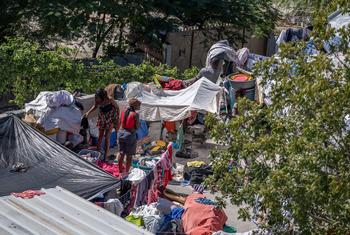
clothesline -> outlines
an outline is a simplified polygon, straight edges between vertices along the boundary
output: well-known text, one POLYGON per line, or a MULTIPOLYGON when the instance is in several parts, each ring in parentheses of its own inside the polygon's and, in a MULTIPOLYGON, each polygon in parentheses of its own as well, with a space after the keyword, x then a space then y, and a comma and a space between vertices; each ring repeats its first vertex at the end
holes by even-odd
MULTIPOLYGON (((163 171, 164 170, 163 168, 164 166, 162 164, 163 158, 169 158, 166 160, 171 161, 172 161, 172 156, 170 158, 169 155, 172 155, 172 146, 172 142, 170 142, 167 147, 167 148, 166 152, 163 153, 161 157, 157 162, 153 168, 148 172, 145 175, 140 181, 134 184, 133 183, 133 188, 132 188, 127 191, 121 196, 118 198, 121 200, 125 200, 126 197, 130 196, 130 199, 131 201, 135 199, 135 201, 136 201, 137 197, 137 195, 132 195, 133 192, 136 188, 136 191, 139 195, 140 193, 139 190, 138 192, 141 182, 142 182, 146 179, 152 175, 150 174, 155 174, 155 172, 153 171, 157 170, 158 167, 161 167, 163 171), (136 198, 131 198, 131 197, 135 197, 136 198)), ((144 190, 141 194, 144 194, 145 192, 150 190, 154 186, 155 182, 153 180, 152 182, 152 186, 146 185, 148 186, 142 190, 144 190)), ((166 175, 163 175, 159 178, 163 178, 161 179, 161 183, 164 183, 164 177, 166 177, 166 175)), ((136 202, 135 202, 133 202, 130 204, 135 203, 133 207, 135 207, 136 202)), ((146 197, 149 197, 149 195, 146 195, 146 197)), ((171 166, 170 169, 171 171, 171 166)))

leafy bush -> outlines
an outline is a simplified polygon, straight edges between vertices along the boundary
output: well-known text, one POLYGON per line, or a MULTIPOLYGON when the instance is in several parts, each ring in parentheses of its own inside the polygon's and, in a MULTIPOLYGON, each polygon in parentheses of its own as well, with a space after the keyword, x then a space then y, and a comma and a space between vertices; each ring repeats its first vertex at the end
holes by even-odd
POLYGON ((100 87, 104 87, 111 83, 117 83, 121 84, 133 81, 146 82, 150 82, 155 74, 170 76, 181 79, 186 79, 194 77, 198 69, 192 68, 182 74, 174 66, 173 68, 166 65, 155 66, 147 62, 138 66, 130 65, 122 67, 117 65, 112 61, 105 61, 99 60, 93 63, 87 65, 80 61, 75 61, 69 58, 72 51, 66 48, 58 48, 52 51, 42 50, 38 44, 26 41, 22 38, 9 38, 6 43, 0 44, 0 93, 10 92, 15 95, 14 103, 21 107, 27 101, 35 97, 42 91, 54 91, 64 89, 71 91, 78 88, 87 93, 91 93, 100 87))

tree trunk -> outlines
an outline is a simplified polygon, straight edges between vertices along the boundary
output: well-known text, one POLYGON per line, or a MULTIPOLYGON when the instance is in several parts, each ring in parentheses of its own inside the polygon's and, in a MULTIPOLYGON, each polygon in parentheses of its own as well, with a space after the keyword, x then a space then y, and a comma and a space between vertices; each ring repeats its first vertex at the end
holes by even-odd
POLYGON ((97 56, 97 54, 102 43, 100 42, 96 42, 96 43, 95 47, 93 51, 92 58, 96 58, 97 56))
POLYGON ((105 16, 107 15, 103 14, 102 22, 98 28, 97 31, 98 29, 97 33, 96 40, 95 44, 96 43, 95 47, 93 51, 92 57, 95 58, 97 57, 97 54, 102 43, 101 36, 105 23, 105 16))
POLYGON ((99 35, 99 40, 97 41, 96 42, 95 48, 93 52, 93 58, 96 58, 98 51, 100 47, 104 41, 104 40, 108 34, 113 28, 114 26, 114 22, 112 22, 110 26, 107 29, 102 35, 99 35))
POLYGON ((118 53, 120 53, 122 48, 123 33, 124 25, 125 27, 124 21, 122 21, 119 28, 119 33, 118 44, 117 49, 118 53))
POLYGON ((194 36, 194 30, 192 30, 191 34, 191 38, 190 51, 189 66, 190 69, 192 66, 192 62, 193 50, 194 36))

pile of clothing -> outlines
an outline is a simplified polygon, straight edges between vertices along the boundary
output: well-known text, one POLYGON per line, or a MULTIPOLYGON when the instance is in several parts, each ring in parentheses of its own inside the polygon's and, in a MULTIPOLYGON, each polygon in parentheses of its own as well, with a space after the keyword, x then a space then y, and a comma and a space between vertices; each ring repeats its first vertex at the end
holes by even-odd
POLYGON ((210 235, 215 232, 223 231, 235 232, 235 229, 231 227, 225 226, 227 219, 225 212, 217 206, 216 202, 206 198, 202 193, 195 192, 192 194, 186 197, 172 195, 172 196, 164 191, 164 198, 160 197, 159 196, 158 201, 147 205, 143 205, 136 208, 125 218, 128 221, 146 229, 151 232, 159 235, 172 233, 173 234, 184 234, 195 235, 199 234, 210 235), (172 199, 181 198, 174 202, 171 199, 166 199, 166 197, 174 198, 172 199))
POLYGON ((221 208, 217 207, 216 203, 208 199, 206 199, 204 195, 199 193, 194 193, 188 196, 187 196, 184 207, 184 212, 182 216, 182 220, 184 232, 188 235, 195 235, 199 234, 204 235, 210 235, 218 231, 223 230, 225 224, 228 218, 225 213, 221 208))
POLYGON ((132 211, 129 215, 125 217, 126 220, 140 227, 143 227, 149 231, 155 234, 167 234, 168 232, 172 232, 175 234, 183 233, 182 226, 182 215, 184 210, 180 205, 163 198, 159 198, 157 202, 146 205, 141 206, 132 211))
POLYGON ((98 167, 114 176, 114 177, 119 178, 120 174, 118 165, 113 161, 116 160, 111 158, 112 156, 116 157, 114 155, 109 156, 109 161, 105 161, 107 162, 100 160, 102 159, 104 155, 103 151, 98 151, 91 148, 89 149, 84 149, 80 151, 79 151, 78 155, 85 160, 98 166, 98 167))
POLYGON ((171 77, 165 76, 155 75, 154 80, 155 85, 156 83, 157 88, 162 88, 165 90, 180 90, 184 88, 185 88, 183 81, 175 79, 171 77))
POLYGON ((64 90, 53 92, 40 92, 36 99, 30 102, 25 104, 25 110, 27 114, 32 113, 37 121, 37 123, 47 130, 51 129, 58 128, 63 131, 66 131, 75 134, 79 134, 81 122, 81 108, 78 108, 77 104, 72 94, 64 90))
POLYGON ((155 141, 144 143, 142 146, 142 148, 144 152, 143 154, 146 154, 151 156, 158 155, 159 155, 165 152, 166 150, 167 143, 161 140, 157 140, 159 141, 155 141))
POLYGON ((201 184, 205 179, 207 177, 212 174, 213 174, 211 167, 209 165, 202 161, 193 161, 187 163, 184 168, 183 177, 185 181, 190 181, 188 182, 192 185, 197 184, 201 184))

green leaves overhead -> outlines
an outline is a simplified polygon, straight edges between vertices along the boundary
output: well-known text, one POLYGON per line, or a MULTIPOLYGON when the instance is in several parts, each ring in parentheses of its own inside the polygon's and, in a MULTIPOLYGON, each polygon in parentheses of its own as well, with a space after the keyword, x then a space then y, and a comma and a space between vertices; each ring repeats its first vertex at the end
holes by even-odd
MULTIPOLYGON (((8 29, 20 36, 24 36, 45 45, 56 40, 77 40, 83 43, 88 43, 94 50, 92 57, 96 57, 101 46, 114 46, 121 50, 122 46, 126 41, 132 48, 138 43, 148 43, 156 45, 162 42, 161 34, 181 28, 195 26, 201 29, 219 29, 222 34, 226 33, 228 38, 236 39, 239 34, 230 32, 234 30, 243 30, 264 34, 273 29, 277 13, 272 6, 271 1, 251 0, 242 1, 232 0, 217 1, 209 0, 166 1, 154 0, 143 1, 125 0, 118 1, 110 0, 75 1, 59 0, 55 1, 33 0, 20 1, 14 0, 3 6, 3 21, 8 29)), ((0 21, 0 34, 2 29, 0 21)), ((5 31, 3 37, 7 35, 5 31)))

